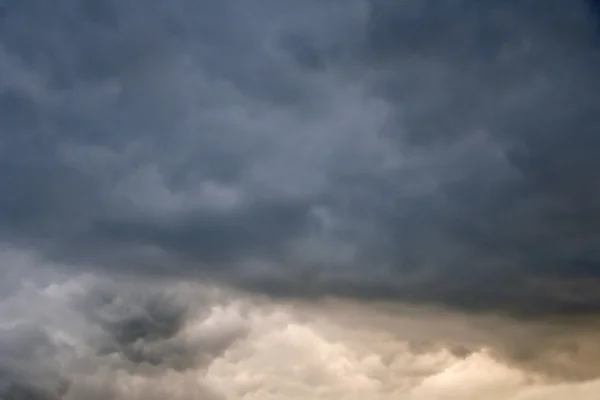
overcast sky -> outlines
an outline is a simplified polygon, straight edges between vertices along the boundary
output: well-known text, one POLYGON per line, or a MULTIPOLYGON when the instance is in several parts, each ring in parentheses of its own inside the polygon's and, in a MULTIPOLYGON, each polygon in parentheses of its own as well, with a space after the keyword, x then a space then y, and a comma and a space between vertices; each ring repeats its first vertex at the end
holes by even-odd
POLYGON ((600 25, 597 2, 581 0, 54 0, 0 0, 0 400, 158 399, 205 400, 333 399, 400 400, 472 399, 476 400, 595 399, 600 390, 600 25))

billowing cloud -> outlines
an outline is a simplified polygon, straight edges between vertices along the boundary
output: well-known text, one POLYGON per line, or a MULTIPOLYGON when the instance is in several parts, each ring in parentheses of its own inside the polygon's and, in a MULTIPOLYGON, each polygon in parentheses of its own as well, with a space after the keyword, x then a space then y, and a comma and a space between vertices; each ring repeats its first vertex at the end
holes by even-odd
MULTIPOLYGON (((597 342, 590 340, 588 325, 570 326, 570 331, 545 321, 520 323, 498 316, 477 316, 426 307, 403 306, 396 303, 363 304, 346 300, 310 301, 280 301, 190 282, 118 281, 87 274, 38 283, 26 282, 0 304, 0 368, 0 399, 70 400, 87 399, 233 399, 352 399, 356 398, 425 400, 445 398, 514 400, 563 399, 568 394, 572 399, 594 399, 600 386, 597 342)), ((30 265, 36 263, 35 258, 28 257, 30 265)))
POLYGON ((600 262, 598 249, 600 117, 600 37, 596 5, 585 0, 504 1, 280 0, 171 0, 59 0, 0 0, 0 251, 3 279, 0 285, 0 397, 53 399, 116 398, 344 398, 351 389, 365 398, 435 399, 452 390, 463 398, 534 399, 577 393, 583 399, 596 389, 600 262), (390 348, 379 348, 378 335, 390 335, 390 348), (392 361, 390 353, 405 354, 405 361, 392 361), (286 366, 270 367, 273 358, 286 366))

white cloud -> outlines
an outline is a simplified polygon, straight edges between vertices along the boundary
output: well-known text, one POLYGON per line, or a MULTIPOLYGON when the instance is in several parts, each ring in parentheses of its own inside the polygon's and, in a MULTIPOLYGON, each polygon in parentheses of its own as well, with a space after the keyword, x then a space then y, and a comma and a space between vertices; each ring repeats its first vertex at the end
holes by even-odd
POLYGON ((155 284, 150 281, 108 280, 91 275, 48 282, 25 282, 20 289, 0 303, 2 325, 1 346, 7 349, 1 359, 4 370, 10 369, 11 352, 5 346, 40 346, 44 349, 21 359, 12 372, 24 380, 43 377, 47 388, 66 388, 62 400, 76 400, 81 398, 131 400, 171 398, 177 400, 205 399, 252 400, 290 399, 449 400, 558 400, 562 399, 595 400, 600 388, 600 380, 584 382, 552 382, 543 376, 524 369, 514 362, 504 362, 494 355, 496 340, 491 333, 502 331, 508 341, 520 329, 535 337, 535 325, 523 328, 501 318, 466 316, 422 308, 361 304, 344 301, 303 302, 279 302, 192 283, 155 284), (143 336, 106 352, 112 332, 101 320, 117 321, 153 312, 147 302, 159 295, 185 307, 185 320, 173 333, 154 338, 143 336), (126 353, 133 350, 147 358, 137 360, 126 353), (464 351, 456 351, 462 342, 471 347, 464 351), (104 313, 100 320, 89 317, 95 313, 104 313), (42 332, 48 336, 42 344, 42 332))

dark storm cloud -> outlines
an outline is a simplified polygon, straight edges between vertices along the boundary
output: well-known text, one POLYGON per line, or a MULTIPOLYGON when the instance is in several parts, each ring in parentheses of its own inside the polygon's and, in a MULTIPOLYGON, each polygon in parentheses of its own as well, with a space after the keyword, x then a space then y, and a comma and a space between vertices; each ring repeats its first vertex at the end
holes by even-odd
POLYGON ((470 307, 485 307, 495 302, 512 303, 516 311, 544 309, 562 311, 593 310, 600 304, 594 288, 599 272, 596 252, 599 192, 595 186, 598 174, 596 151, 600 146, 596 132, 600 128, 597 68, 599 39, 585 4, 550 1, 541 6, 535 2, 508 2, 489 4, 458 2, 432 7, 430 2, 418 2, 409 7, 390 2, 377 4, 372 20, 372 46, 378 67, 386 72, 381 87, 391 101, 402 106, 400 114, 406 134, 402 141, 403 146, 415 145, 424 150, 437 147, 449 149, 479 133, 486 140, 467 143, 465 151, 450 168, 459 170, 458 175, 443 182, 432 196, 396 200, 387 228, 408 264, 422 265, 426 262, 446 267, 436 269, 438 284, 425 283, 423 288, 439 293, 441 299, 470 307), (548 282, 560 280, 570 284, 545 286, 548 282), (394 67, 407 74, 390 72, 394 67), (410 210, 408 215, 397 210, 410 210))
POLYGON ((125 293, 123 287, 112 285, 101 285, 87 293, 83 299, 74 299, 73 303, 90 322, 98 325, 107 336, 97 346, 100 354, 121 356, 136 366, 147 364, 161 368, 180 370, 205 367, 218 357, 238 339, 244 335, 244 329, 223 330, 214 337, 207 336, 198 342, 190 342, 180 336, 191 319, 191 314, 196 318, 201 317, 209 319, 211 308, 221 303, 208 299, 196 298, 193 306, 185 304, 173 294, 163 293, 159 290, 143 286, 138 289, 135 285, 128 285, 125 293))
MULTIPOLYGON (((104 352, 108 353, 123 354, 126 358, 135 363, 147 362, 154 365, 167 364, 166 358, 178 355, 176 351, 171 351, 172 354, 162 354, 158 352, 147 351, 148 347, 158 342, 171 339, 182 329, 185 319, 185 309, 170 299, 154 295, 146 299, 142 298, 138 302, 125 299, 115 293, 102 293, 92 292, 84 301, 83 313, 92 321, 97 322, 109 336, 109 340, 105 347, 104 352)), ((179 354, 180 357, 186 354, 179 354)))
MULTIPOLYGON (((4 2, 0 19, 0 234, 3 241, 29 247, 52 259, 140 276, 148 274, 196 275, 280 295, 340 295, 434 302, 471 309, 497 309, 523 313, 592 312, 600 306, 598 236, 600 193, 597 186, 600 115, 599 42, 596 22, 585 1, 452 1, 254 1, 99 1, 67 0, 56 3, 29 0, 4 2)), ((125 328, 161 329, 150 314, 125 328)))

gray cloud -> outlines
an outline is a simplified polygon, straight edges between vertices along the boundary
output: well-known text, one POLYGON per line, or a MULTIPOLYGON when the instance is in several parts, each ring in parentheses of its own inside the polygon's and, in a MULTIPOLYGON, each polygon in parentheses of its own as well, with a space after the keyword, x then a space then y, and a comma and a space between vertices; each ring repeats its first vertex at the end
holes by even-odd
MULTIPOLYGON (((485 2, 381 1, 233 1, 100 1, 66 0, 50 5, 40 0, 7 1, 0 12, 0 237, 2 242, 30 249, 48 261, 65 264, 60 273, 120 274, 130 278, 199 279, 284 297, 339 296, 436 304, 465 310, 547 317, 558 314, 595 313, 600 305, 597 230, 600 196, 597 186, 600 115, 599 43, 597 25, 586 2, 560 0, 485 2)), ((209 363, 243 335, 243 328, 209 341, 208 349, 192 360, 178 335, 184 327, 189 306, 150 296, 130 299, 134 309, 121 309, 116 295, 93 292, 82 300, 82 310, 98 338, 98 358, 121 353, 130 370, 146 364, 181 369, 209 363)))
POLYGON ((206 367, 245 334, 244 326, 235 326, 230 329, 225 328, 214 335, 205 335, 193 340, 180 337, 192 318, 210 318, 211 308, 223 303, 205 296, 195 296, 190 299, 183 299, 176 293, 164 293, 164 290, 146 286, 127 285, 126 288, 112 285, 105 285, 92 290, 86 294, 84 300, 73 300, 83 305, 78 307, 87 320, 99 326, 104 334, 98 345, 100 354, 109 355, 118 355, 136 366, 146 364, 161 368, 168 368, 185 371, 185 369, 206 367), (184 304, 194 300, 194 306, 184 304))
POLYGON ((66 382, 60 377, 60 366, 54 360, 57 350, 42 328, 32 325, 18 325, 12 328, 0 330, 0 399, 21 399, 46 400, 59 399, 66 389, 66 382))
POLYGON ((20 283, 12 295, 0 303, 0 399, 12 400, 23 399, 45 400, 106 399, 163 398, 167 395, 177 399, 205 398, 210 399, 222 399, 220 395, 203 381, 202 376, 214 360, 222 356, 227 349, 246 335, 247 329, 243 315, 229 320, 218 314, 218 307, 229 307, 232 299, 197 285, 187 291, 185 285, 122 280, 118 282, 96 276, 81 276, 50 280, 53 283, 20 283), (170 382, 169 376, 179 377, 181 382, 170 382), (181 387, 174 391, 173 384, 181 387))

